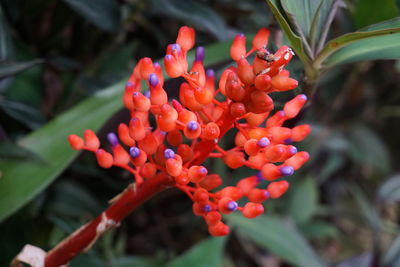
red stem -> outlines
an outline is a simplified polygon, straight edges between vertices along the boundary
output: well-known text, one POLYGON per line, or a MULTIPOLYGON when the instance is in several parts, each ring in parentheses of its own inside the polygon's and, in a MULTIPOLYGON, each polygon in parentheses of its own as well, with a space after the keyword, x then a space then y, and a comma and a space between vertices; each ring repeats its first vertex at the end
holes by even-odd
POLYGON ((136 208, 154 195, 172 186, 174 183, 173 179, 164 173, 159 173, 154 177, 145 181, 137 188, 130 186, 123 192, 118 197, 110 207, 95 219, 80 228, 47 253, 45 260, 45 267, 54 267, 62 265, 66 263, 83 250, 89 249, 91 245, 104 231, 100 228, 107 228, 118 225, 120 221, 136 208))

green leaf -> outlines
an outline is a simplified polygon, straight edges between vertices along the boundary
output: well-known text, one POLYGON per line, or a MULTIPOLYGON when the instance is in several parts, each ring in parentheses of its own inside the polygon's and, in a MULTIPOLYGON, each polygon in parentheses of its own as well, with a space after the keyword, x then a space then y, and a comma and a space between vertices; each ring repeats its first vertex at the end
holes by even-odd
POLYGON ((233 214, 227 217, 231 225, 235 226, 240 236, 247 238, 251 240, 260 246, 281 258, 285 261, 296 266, 319 267, 325 265, 309 244, 299 232, 292 225, 288 225, 283 219, 276 217, 262 215, 254 219, 248 219, 238 214, 233 214))
POLYGON ((314 67, 319 68, 323 65, 329 67, 336 65, 364 60, 387 59, 395 59, 400 58, 400 18, 396 18, 361 29, 355 32, 346 34, 329 41, 317 57, 314 63, 314 67))
POLYGON ((400 235, 398 235, 392 243, 386 254, 384 256, 383 262, 385 267, 386 266, 388 267, 391 266, 399 266, 400 262, 400 235))
POLYGON ((8 141, 0 141, 0 159, 3 158, 21 158, 33 160, 41 160, 40 157, 31 151, 18 145, 8 141))
POLYGON ((363 165, 373 167, 377 170, 383 173, 388 173, 390 170, 390 158, 388 150, 386 146, 379 136, 374 132, 370 129, 365 126, 361 125, 356 125, 350 129, 350 156, 354 161, 363 165))
POLYGON ((318 205, 318 189, 315 180, 309 176, 297 182, 290 195, 288 208, 291 216, 292 216, 296 223, 301 224, 308 222, 315 213, 317 209, 318 205))
POLYGON ((337 229, 333 224, 323 221, 316 220, 318 221, 312 221, 306 224, 301 226, 301 230, 304 235, 308 238, 314 239, 313 238, 319 239, 322 238, 332 238, 337 237, 339 233, 337 229))
POLYGON ((120 27, 121 13, 118 1, 112 0, 64 0, 70 7, 80 14, 89 21, 101 29, 106 31, 115 32, 119 31, 120 27))
POLYGON ((353 15, 353 19, 355 23, 356 27, 360 28, 369 25, 373 24, 396 17, 399 15, 395 0, 383 0, 379 1, 379 5, 375 0, 356 0, 355 3, 353 15), (379 9, 379 12, 376 10, 379 9))
POLYGON ((9 28, 9 26, 6 20, 3 8, 0 4, 0 61, 7 60, 9 60, 13 58, 13 46, 9 28))
POLYGON ((279 8, 279 6, 277 2, 277 0, 266 0, 266 1, 270 7, 273 14, 275 18, 278 22, 289 41, 295 53, 296 53, 303 63, 305 67, 306 72, 313 72, 311 64, 310 57, 305 53, 302 40, 293 30, 283 14, 279 8))
POLYGON ((34 66, 38 64, 44 63, 43 62, 43 60, 39 59, 23 62, 1 63, 0 66, 0 79, 17 74, 34 66))
POLYGON ((164 265, 157 259, 152 258, 148 258, 133 256, 127 256, 118 258, 112 260, 112 266, 115 267, 130 267, 134 266, 149 267, 156 267, 164 265))
POLYGON ((201 29, 210 33, 214 35, 217 39, 222 40, 226 39, 227 35, 226 26, 224 21, 219 14, 212 9, 206 5, 198 1, 192 0, 187 0, 183 1, 179 0, 151 0, 152 8, 157 11, 168 16, 188 22, 194 25, 197 29, 201 29))
POLYGON ((378 199, 381 200, 389 202, 399 202, 400 200, 400 174, 398 174, 391 177, 384 182, 380 187, 378 193, 378 199))
MULTIPOLYGON (((67 111, 62 114, 44 126, 20 140, 17 144, 35 153, 45 161, 43 162, 37 162, 25 160, 9 159, 0 161, 0 169, 3 173, 3 177, 0 178, 0 194, 2 197, 0 203, 0 222, 20 208, 48 186, 68 165, 73 159, 77 156, 78 152, 71 149, 67 141, 67 136, 74 133, 78 134, 82 133, 85 129, 99 130, 102 125, 118 110, 122 107, 121 97, 125 81, 123 81, 103 90, 67 111)), ((206 52, 205 65, 211 65, 229 59, 229 48, 231 41, 220 43, 206 47, 206 52)), ((193 58, 193 52, 190 52, 188 58, 193 58)))
POLYGON ((14 101, 2 100, 4 101, 0 101, 0 108, 11 117, 30 128, 31 129, 35 129, 39 127, 45 123, 45 119, 43 115, 40 111, 29 105, 20 102, 14 101))
POLYGON ((189 266, 208 267, 216 267, 221 266, 223 257, 223 252, 226 238, 222 237, 211 237, 196 245, 182 255, 167 264, 166 267, 185 267, 189 266))
POLYGON ((353 195, 358 206, 361 214, 371 227, 372 229, 377 230, 381 229, 382 224, 381 220, 376 211, 363 192, 358 186, 354 185, 350 187, 350 190, 353 195))

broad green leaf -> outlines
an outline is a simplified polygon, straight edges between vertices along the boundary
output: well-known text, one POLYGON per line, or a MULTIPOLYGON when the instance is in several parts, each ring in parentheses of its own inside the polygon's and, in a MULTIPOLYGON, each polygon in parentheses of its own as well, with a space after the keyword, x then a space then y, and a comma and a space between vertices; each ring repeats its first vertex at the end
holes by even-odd
POLYGON ((291 216, 292 216, 296 223, 301 224, 308 222, 315 213, 317 209, 318 203, 318 189, 315 180, 309 176, 297 182, 290 195, 288 208, 291 216))
POLYGON ((400 200, 400 174, 398 174, 391 177, 384 182, 379 189, 378 194, 378 199, 389 202, 399 202, 400 200))
POLYGON ((6 20, 3 8, 0 4, 0 61, 7 60, 9 60, 13 58, 13 46, 10 33, 9 26, 6 20))
POLYGON ((314 220, 300 227, 302 232, 307 238, 311 239, 332 238, 336 237, 339 233, 336 227, 332 224, 324 221, 318 220, 314 221, 314 220))
POLYGON ((376 211, 363 192, 357 185, 354 185, 350 187, 350 191, 353 195, 357 205, 358 205, 361 214, 368 223, 372 229, 376 231, 377 230, 381 229, 382 224, 381 220, 376 211))
POLYGON ((33 160, 40 160, 40 158, 36 154, 31 151, 16 144, 8 141, 0 141, 0 159, 9 158, 21 158, 33 160))
POLYGON ((317 57, 314 63, 314 67, 319 68, 323 65, 330 67, 340 64, 363 60, 384 59, 393 59, 400 58, 400 41, 400 18, 395 18, 364 28, 352 33, 345 34, 329 41, 317 57))
POLYGON ((227 39, 227 32, 225 23, 218 13, 217 13, 212 9, 199 1, 191 0, 187 0, 183 1, 179 0, 151 0, 152 6, 153 9, 159 12, 175 19, 180 19, 191 24, 195 25, 196 28, 209 32, 214 35, 217 39, 222 40, 227 39))
POLYGON ((396 5, 396 0, 380 0, 379 4, 374 0, 356 0, 353 11, 353 18, 356 27, 360 28, 369 25, 373 24, 396 17, 399 15, 398 9, 396 5), (376 10, 379 9, 379 12, 376 10))
POLYGON ((316 10, 313 18, 311 24, 309 35, 310 45, 312 50, 315 51, 318 49, 317 44, 318 41, 321 42, 325 41, 320 39, 324 39, 323 35, 327 34, 330 28, 326 28, 331 26, 331 21, 328 21, 329 15, 331 11, 331 9, 335 8, 333 5, 333 0, 321 0, 316 10))
POLYGON ((5 63, 1 63, 0 66, 0 79, 17 74, 34 66, 43 62, 43 60, 39 59, 34 60, 25 62, 5 63))
POLYGON ((388 150, 385 144, 377 134, 370 129, 365 126, 361 125, 356 125, 350 129, 350 155, 353 160, 358 163, 364 165, 368 166, 373 167, 377 170, 383 173, 388 173, 390 169, 390 158, 388 150))
POLYGON ((45 121, 43 114, 37 109, 29 105, 20 102, 14 101, 3 100, 2 102, 0 99, 0 108, 11 117, 23 124, 31 129, 36 129, 42 125, 45 121))
MULTIPOLYGON (((86 129, 99 130, 102 125, 118 110, 122 107, 121 97, 123 89, 124 82, 120 82, 103 90, 67 111, 44 126, 25 137, 18 142, 19 145, 37 154, 43 161, 38 162, 34 161, 11 159, 7 159, 0 161, 0 169, 4 175, 0 178, 0 193, 1 197, 0 206, 0 222, 20 208, 48 186, 68 165, 73 159, 77 156, 78 152, 71 149, 67 141, 68 134, 80 134, 86 129)), ((206 66, 218 63, 229 59, 229 51, 230 41, 228 42, 220 43, 206 47, 206 55, 205 62, 206 66)), ((193 52, 189 54, 188 58, 193 58, 193 52)))
POLYGON ((389 267, 392 266, 399 266, 400 264, 400 235, 398 235, 392 243, 386 254, 385 253, 383 261, 384 265, 385 266, 389 267))
POLYGON ((306 72, 313 72, 311 65, 311 62, 309 57, 305 52, 303 45, 302 40, 293 30, 283 14, 279 8, 279 3, 278 5, 277 0, 266 0, 266 1, 270 7, 273 14, 275 18, 278 22, 289 41, 295 53, 296 53, 303 63, 305 67, 306 72))
POLYGON ((106 31, 115 32, 119 30, 120 28, 121 13, 118 1, 110 0, 64 0, 65 4, 66 3, 83 17, 101 29, 106 31))
POLYGON ((254 219, 248 219, 239 214, 233 214, 227 217, 230 225, 233 225, 240 235, 253 241, 260 246, 281 258, 285 261, 296 266, 318 267, 325 266, 317 254, 306 240, 292 225, 288 225, 283 219, 276 217, 262 215, 254 219))
POLYGON ((167 264, 166 267, 185 267, 189 266, 204 267, 216 267, 221 266, 223 258, 223 254, 226 238, 222 237, 211 237, 197 244, 188 251, 183 254, 167 264))
POLYGON ((78 153, 71 149, 67 141, 67 136, 73 133, 80 134, 86 129, 91 129, 97 131, 111 115, 121 108, 121 95, 123 84, 119 83, 103 91, 84 101, 18 142, 19 145, 35 153, 43 159, 40 162, 28 160, 6 159, 0 161, 0 168, 3 172, 3 176, 0 180, 0 193, 1 197, 0 206, 0 222, 44 189, 74 158, 78 153))

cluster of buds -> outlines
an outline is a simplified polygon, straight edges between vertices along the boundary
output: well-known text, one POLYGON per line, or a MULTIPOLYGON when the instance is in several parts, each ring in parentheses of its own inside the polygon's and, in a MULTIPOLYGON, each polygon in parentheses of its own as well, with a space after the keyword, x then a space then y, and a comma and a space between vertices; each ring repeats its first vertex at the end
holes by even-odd
POLYGON ((283 126, 286 120, 294 119, 308 98, 302 94, 296 96, 285 104, 283 109, 270 116, 274 105, 269 93, 296 89, 297 81, 289 77, 289 71, 284 69, 294 54, 288 46, 283 46, 273 54, 266 49, 269 36, 268 29, 261 29, 254 37, 251 50, 247 51, 245 35, 236 35, 229 53, 237 65, 228 68, 222 73, 217 88, 213 70, 205 70, 203 63, 204 57, 204 47, 197 47, 193 64, 188 70, 187 52, 194 47, 195 39, 195 31, 187 26, 180 28, 176 43, 168 45, 164 59, 164 69, 170 78, 182 77, 185 81, 179 87, 179 100, 169 99, 164 87, 164 79, 161 66, 149 58, 142 58, 136 66, 126 85, 123 101, 125 107, 130 110, 131 118, 128 124, 123 123, 119 125, 117 133, 108 133, 107 138, 111 148, 111 153, 101 148, 98 137, 90 130, 85 130, 83 139, 76 135, 69 135, 69 142, 74 149, 91 151, 95 154, 99 165, 104 168, 115 166, 125 169, 133 174, 137 188, 145 181, 161 173, 173 180, 176 187, 188 195, 193 202, 193 211, 195 215, 202 216, 208 225, 210 234, 218 237, 229 234, 229 227, 221 221, 223 215, 239 210, 246 218, 253 218, 265 212, 262 203, 270 198, 277 199, 287 191, 289 184, 285 179, 275 180, 291 175, 309 159, 308 152, 299 152, 291 143, 302 141, 310 132, 310 126, 305 124, 290 128, 283 126), (206 158, 219 158, 230 168, 235 169, 244 166, 257 170, 256 175, 241 179, 236 185, 220 188, 223 179, 217 174, 210 174, 203 164, 206 158), (235 147, 227 150, 217 145, 229 130, 235 131, 235 147), (243 207, 239 206, 237 201, 245 196, 249 201, 243 207), (267 188, 258 188, 261 180, 269 181, 267 188), (254 53, 254 60, 250 63, 248 59, 254 53), (149 90, 141 90, 145 83, 149 90))

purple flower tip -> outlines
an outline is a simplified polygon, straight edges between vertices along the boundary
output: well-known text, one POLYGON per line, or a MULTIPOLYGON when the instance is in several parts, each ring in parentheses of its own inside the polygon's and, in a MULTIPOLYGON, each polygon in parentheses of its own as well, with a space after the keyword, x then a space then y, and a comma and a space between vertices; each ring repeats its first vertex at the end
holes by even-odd
POLYGON ((289 151, 292 155, 293 155, 297 153, 297 148, 293 146, 292 146, 289 151))
POLYGON ((179 52, 181 51, 181 49, 180 45, 175 43, 176 44, 172 44, 171 47, 171 51, 177 50, 175 51, 179 52))
POLYGON ((213 210, 212 209, 211 205, 207 204, 206 203, 203 207, 203 211, 205 212, 209 212, 213 210))
POLYGON ((293 174, 294 172, 294 168, 290 166, 283 166, 285 167, 281 167, 279 170, 282 176, 289 176, 293 174))
POLYGON ((257 145, 262 148, 263 148, 269 145, 270 144, 270 140, 266 137, 262 137, 262 138, 258 140, 257 145))
POLYGON ((168 61, 171 60, 172 60, 172 55, 168 54, 163 58, 168 61))
POLYGON ((304 94, 300 94, 299 97, 300 98, 304 100, 307 100, 308 99, 306 95, 304 94))
POLYGON ((131 156, 133 157, 131 158, 135 158, 139 156, 140 154, 140 149, 139 149, 136 147, 131 147, 129 151, 131 156))
POLYGON ((264 180, 264 178, 261 172, 259 172, 256 174, 257 180, 257 182, 260 182, 264 180))
POLYGON ((279 115, 279 116, 283 117, 287 115, 285 113, 282 109, 281 111, 278 111, 279 115))
POLYGON ((164 156, 166 159, 175 158, 175 152, 171 149, 165 149, 164 152, 164 156))
POLYGON ((238 206, 237 202, 233 201, 229 201, 226 206, 228 210, 233 211, 235 211, 238 207, 238 206))
POLYGON ((160 64, 157 62, 155 62, 154 64, 153 62, 153 66, 156 68, 160 67, 160 64))
POLYGON ((285 139, 283 142, 285 145, 288 145, 292 143, 294 141, 290 138, 285 139))
POLYGON ((236 36, 238 36, 242 38, 246 36, 242 33, 240 33, 236 36))
POLYGON ((111 145, 113 147, 119 144, 118 138, 115 133, 111 132, 112 133, 108 133, 107 136, 108 141, 111 145))
POLYGON ((199 127, 197 122, 193 120, 191 122, 190 120, 187 124, 187 128, 192 131, 196 131, 198 128, 199 127))
POLYGON ((198 61, 203 62, 205 54, 205 52, 204 47, 200 46, 196 48, 195 59, 195 61, 198 61))
POLYGON ((265 196, 268 200, 270 198, 270 194, 269 191, 265 190, 264 193, 265 196))
POLYGON ((205 175, 209 172, 208 171, 205 167, 201 166, 198 170, 200 171, 198 172, 204 175, 205 175))
POLYGON ((213 69, 208 69, 206 72, 206 76, 209 77, 214 77, 215 75, 215 73, 213 69))
POLYGON ((154 87, 158 85, 159 81, 157 75, 156 75, 153 73, 149 75, 148 80, 149 83, 151 87, 154 87))
POLYGON ((151 96, 151 94, 150 90, 146 90, 144 93, 144 96, 148 98, 152 97, 151 96))
POLYGON ((126 84, 126 87, 130 87, 134 85, 132 82, 128 81, 126 84))

